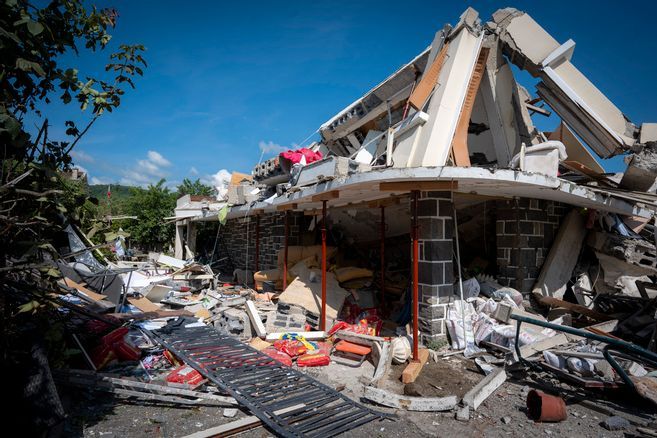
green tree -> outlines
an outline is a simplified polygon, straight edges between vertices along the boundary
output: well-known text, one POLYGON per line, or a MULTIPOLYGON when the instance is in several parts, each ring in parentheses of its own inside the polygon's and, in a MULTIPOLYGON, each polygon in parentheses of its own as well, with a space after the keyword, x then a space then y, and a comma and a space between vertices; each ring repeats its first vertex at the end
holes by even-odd
MULTIPOLYGON (((119 45, 117 52, 110 54, 105 69, 98 77, 80 75, 77 69, 65 64, 63 60, 74 61, 76 56, 61 56, 67 54, 81 55, 85 51, 104 51, 112 37, 108 31, 116 25, 117 12, 110 9, 87 8, 82 0, 55 0, 33 3, 27 0, 0 0, 0 133, 0 144, 3 150, 3 160, 0 169, 0 203, 3 207, 0 216, 0 268, 4 268, 11 259, 13 265, 2 273, 13 272, 43 261, 42 250, 52 243, 60 228, 62 215, 72 220, 81 215, 75 209, 84 206, 85 202, 67 203, 72 192, 63 181, 62 172, 69 168, 72 160, 70 152, 101 115, 118 107, 127 87, 134 87, 134 75, 142 75, 145 62, 141 54, 144 49, 142 45, 119 45), (65 122, 66 139, 52 139, 49 135, 50 123, 42 112, 52 100, 60 100, 64 105, 76 101, 82 111, 89 110, 88 122, 79 129, 73 121, 65 122), (34 133, 30 129, 36 120, 39 127, 34 133)), ((24 274, 23 279, 34 278, 24 274)))
POLYGON ((160 251, 166 248, 172 241, 175 229, 172 223, 166 223, 165 217, 172 216, 176 202, 176 194, 171 192, 165 185, 165 180, 161 179, 158 183, 149 185, 147 189, 137 188, 132 188, 132 194, 128 203, 128 210, 129 214, 137 216, 137 220, 132 220, 126 228, 131 235, 131 241, 145 251, 150 250, 160 251))
POLYGON ((211 196, 215 194, 215 189, 212 187, 201 182, 199 178, 194 181, 187 178, 184 178, 181 184, 177 186, 178 197, 180 197, 188 194, 190 195, 194 195, 211 196))
MULTIPOLYGON (((60 256, 56 250, 66 239, 61 234, 65 220, 84 221, 86 201, 82 188, 65 180, 64 173, 71 165, 71 151, 100 116, 117 108, 127 88, 134 87, 133 78, 143 74, 142 45, 119 45, 108 58, 105 71, 82 74, 71 64, 88 52, 104 52, 110 42, 110 30, 115 26, 118 15, 115 10, 90 7, 84 0, 0 0, 0 149, 3 153, 0 168, 0 310, 0 356, 12 377, 4 389, 13 401, 5 413, 26 436, 42 436, 44 422, 34 421, 49 412, 54 422, 61 420, 59 413, 41 406, 37 415, 24 396, 30 370, 36 369, 30 351, 33 346, 42 345, 52 364, 60 363, 69 354, 63 330, 67 326, 64 314, 53 307, 51 294, 57 289, 58 272, 53 263, 60 256), (75 102, 86 115, 86 122, 78 128, 73 121, 65 121, 65 138, 50 138, 50 125, 46 112, 53 101, 61 103, 52 110, 61 114, 65 105, 75 102)), ((47 393, 40 400, 54 399, 56 394, 47 393)))

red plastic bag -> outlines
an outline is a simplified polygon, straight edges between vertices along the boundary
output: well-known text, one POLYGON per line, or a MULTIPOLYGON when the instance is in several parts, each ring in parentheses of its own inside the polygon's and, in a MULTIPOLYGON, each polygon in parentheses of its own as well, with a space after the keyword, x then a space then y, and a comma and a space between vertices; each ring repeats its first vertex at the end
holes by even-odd
POLYGON ((305 354, 297 358, 297 365, 300 367, 304 367, 325 366, 330 364, 330 360, 329 356, 321 353, 316 354, 305 354))
POLYGON ((275 360, 287 366, 292 366, 292 358, 285 353, 281 352, 274 347, 268 347, 260 351, 275 360))
POLYGON ((131 361, 136 361, 140 359, 141 355, 141 351, 136 347, 122 340, 113 344, 112 348, 116 355, 120 360, 131 361))
POLYGON ((129 331, 128 327, 121 327, 117 329, 102 337, 102 342, 104 345, 111 346, 118 342, 122 341, 129 331))
POLYGON ((166 380, 167 382, 178 383, 182 383, 192 385, 196 385, 203 381, 203 376, 199 372, 192 368, 186 365, 177 368, 167 375, 166 380))
POLYGON ((366 320, 362 320, 357 324, 350 324, 343 321, 339 321, 335 323, 328 333, 328 336, 332 336, 334 334, 338 331, 343 330, 361 334, 370 334, 368 325, 366 320))
POLYGON ((274 342, 273 347, 277 350, 286 354, 292 358, 305 354, 307 350, 306 346, 302 343, 298 341, 294 340, 278 340, 274 342))
POLYGON ((92 361, 97 370, 99 370, 105 367, 110 363, 116 359, 116 355, 111 346, 101 344, 92 351, 91 356, 92 361))

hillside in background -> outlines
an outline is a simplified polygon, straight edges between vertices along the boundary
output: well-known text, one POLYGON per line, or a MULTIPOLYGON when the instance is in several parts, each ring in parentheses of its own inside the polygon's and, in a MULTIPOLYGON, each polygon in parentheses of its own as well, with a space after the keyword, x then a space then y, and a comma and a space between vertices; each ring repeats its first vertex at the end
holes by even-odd
POLYGON ((128 201, 132 195, 131 191, 134 187, 122 185, 111 185, 111 197, 108 204, 107 190, 109 185, 89 185, 89 195, 98 199, 99 203, 98 202, 99 209, 102 215, 109 214, 111 206, 111 214, 115 216, 121 214, 126 214, 127 205, 128 201))

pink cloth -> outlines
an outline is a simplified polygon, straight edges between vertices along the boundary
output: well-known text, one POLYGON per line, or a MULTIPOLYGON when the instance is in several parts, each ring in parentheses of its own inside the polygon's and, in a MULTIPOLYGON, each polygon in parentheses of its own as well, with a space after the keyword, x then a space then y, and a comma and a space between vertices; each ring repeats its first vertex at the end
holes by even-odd
POLYGON ((297 164, 301 161, 302 157, 305 157, 306 165, 311 163, 323 159, 321 152, 314 152, 307 148, 302 148, 294 151, 290 150, 280 153, 280 157, 289 161, 293 164, 297 164))

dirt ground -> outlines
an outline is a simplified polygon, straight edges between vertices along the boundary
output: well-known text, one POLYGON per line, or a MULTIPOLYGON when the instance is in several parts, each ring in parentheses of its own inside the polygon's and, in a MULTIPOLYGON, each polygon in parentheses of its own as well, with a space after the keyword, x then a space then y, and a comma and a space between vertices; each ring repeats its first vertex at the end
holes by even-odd
MULTIPOLYGON (((617 404, 603 401, 600 397, 584 396, 560 390, 567 403, 568 417, 565 422, 550 424, 536 423, 527 416, 525 406, 526 395, 531 387, 548 386, 558 381, 545 380, 537 382, 510 378, 507 382, 491 395, 471 416, 468 422, 456 421, 454 411, 438 413, 411 412, 381 407, 375 407, 384 412, 396 414, 396 419, 373 422, 346 433, 344 437, 404 437, 413 436, 514 437, 536 436, 575 437, 618 437, 636 434, 636 424, 652 427, 656 419, 653 408, 641 401, 625 399, 617 404), (614 414, 622 416, 635 424, 625 431, 608 431, 600 425, 607 417, 614 414)), ((248 414, 240 411, 233 419, 224 417, 222 408, 209 407, 189 408, 146 404, 113 398, 109 394, 75 390, 66 394, 65 401, 71 414, 63 429, 63 437, 179 437, 242 418, 248 414)), ((483 377, 471 360, 455 356, 426 364, 416 383, 405 391, 425 396, 439 396, 456 395, 460 398, 483 377)), ((321 368, 307 369, 308 374, 359 401, 362 394, 362 376, 370 377, 374 370, 373 365, 367 362, 357 369, 335 364, 321 368)), ((394 366, 382 388, 402 394, 405 388, 399 379, 404 366, 394 366)), ((273 434, 262 427, 240 434, 247 437, 269 437, 273 434)))

